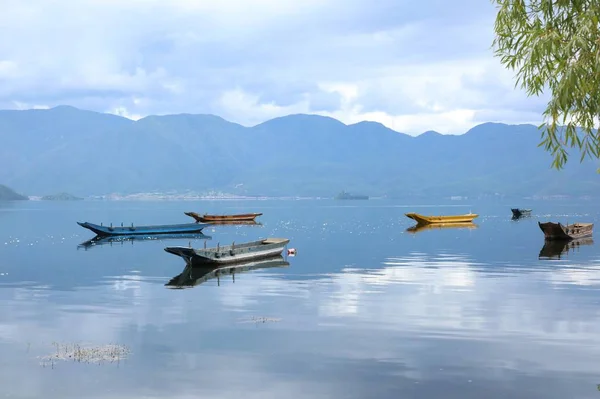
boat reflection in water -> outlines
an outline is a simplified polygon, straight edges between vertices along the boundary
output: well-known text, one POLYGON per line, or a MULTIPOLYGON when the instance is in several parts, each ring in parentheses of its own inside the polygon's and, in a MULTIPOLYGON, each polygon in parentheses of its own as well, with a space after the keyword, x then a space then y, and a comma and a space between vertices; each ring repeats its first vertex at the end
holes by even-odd
POLYGON ((523 214, 518 216, 514 215, 511 216, 511 220, 514 221, 522 220, 523 219, 527 219, 532 217, 533 216, 529 213, 530 214, 523 214))
POLYGON ((407 232, 412 233, 416 233, 421 232, 427 230, 452 229, 474 229, 479 227, 478 225, 472 222, 465 222, 461 223, 438 223, 428 224, 422 225, 424 224, 418 224, 410 227, 406 229, 407 232))
POLYGON ((251 220, 249 221, 212 221, 209 223, 211 226, 220 225, 245 225, 262 226, 263 224, 259 222, 253 221, 255 220, 251 220))
POLYGON ((133 245, 134 242, 147 241, 156 241, 180 239, 197 240, 211 240, 213 237, 200 233, 184 233, 180 234, 171 234, 149 235, 112 236, 97 236, 78 245, 77 249, 82 248, 86 250, 98 245, 110 245, 117 244, 124 245, 124 243, 129 242, 133 245))
POLYGON ((179 289, 190 288, 203 283, 211 279, 217 279, 217 283, 220 287, 220 276, 231 275, 234 283, 236 273, 243 273, 259 269, 288 267, 290 264, 280 255, 276 255, 268 258, 264 258, 260 260, 250 261, 224 265, 209 264, 194 266, 187 264, 182 273, 172 278, 165 286, 169 288, 179 289))
POLYGON ((539 259, 561 259, 561 255, 568 255, 569 251, 572 250, 574 251, 581 246, 594 245, 593 237, 583 237, 585 238, 574 239, 569 241, 561 240, 545 240, 544 244, 539 254, 539 259))

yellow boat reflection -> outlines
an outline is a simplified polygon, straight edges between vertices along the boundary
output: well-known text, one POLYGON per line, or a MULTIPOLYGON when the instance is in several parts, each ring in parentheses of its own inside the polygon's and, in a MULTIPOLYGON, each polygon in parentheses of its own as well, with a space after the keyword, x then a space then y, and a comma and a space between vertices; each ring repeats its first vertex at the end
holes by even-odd
POLYGON ((414 233, 421 232, 427 230, 450 229, 454 228, 455 229, 474 229, 479 227, 478 225, 472 222, 464 222, 462 223, 444 223, 422 224, 418 224, 410 227, 406 229, 407 232, 414 233))

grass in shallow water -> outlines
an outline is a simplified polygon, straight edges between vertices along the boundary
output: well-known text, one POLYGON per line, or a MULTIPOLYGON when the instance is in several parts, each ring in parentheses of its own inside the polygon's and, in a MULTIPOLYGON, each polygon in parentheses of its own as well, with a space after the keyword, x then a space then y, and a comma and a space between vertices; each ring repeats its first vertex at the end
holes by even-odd
POLYGON ((75 343, 61 343, 53 342, 51 346, 55 349, 52 354, 41 357, 40 364, 44 367, 49 366, 53 368, 56 363, 60 361, 70 361, 90 364, 119 363, 127 358, 130 353, 130 349, 122 345, 86 345, 75 343))

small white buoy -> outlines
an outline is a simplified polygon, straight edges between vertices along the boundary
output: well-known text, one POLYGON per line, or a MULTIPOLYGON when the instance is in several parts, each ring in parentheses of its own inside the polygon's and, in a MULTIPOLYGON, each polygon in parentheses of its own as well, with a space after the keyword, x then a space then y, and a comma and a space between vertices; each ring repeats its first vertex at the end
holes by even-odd
POLYGON ((296 249, 292 248, 288 249, 287 252, 288 256, 295 256, 296 254, 296 249))

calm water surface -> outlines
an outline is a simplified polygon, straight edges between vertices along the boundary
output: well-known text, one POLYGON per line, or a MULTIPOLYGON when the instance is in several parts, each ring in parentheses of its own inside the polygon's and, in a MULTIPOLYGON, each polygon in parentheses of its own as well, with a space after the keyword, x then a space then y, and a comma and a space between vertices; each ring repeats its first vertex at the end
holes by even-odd
MULTIPOLYGON (((473 204, 463 207, 412 205, 383 201, 319 201, 77 202, 72 203, 26 202, 0 204, 0 396, 15 398, 145 398, 150 397, 281 398, 600 398, 600 249, 593 242, 561 254, 560 259, 538 259, 544 243, 537 220, 599 222, 600 205, 544 202, 517 205, 534 207, 534 216, 518 221, 510 220, 510 204, 473 204), (162 250, 167 245, 204 245, 204 239, 151 240, 81 247, 94 234, 76 225, 76 221, 148 224, 189 222, 183 211, 214 212, 260 211, 262 226, 218 226, 205 229, 208 247, 272 236, 290 238, 298 256, 286 258, 289 267, 261 269, 219 277, 187 289, 171 289, 165 285, 185 269, 183 260, 162 250), (113 344, 129 347, 127 358, 101 364, 58 360, 48 363, 42 358, 55 352, 54 343, 99 346, 113 344), (414 223, 402 215, 409 211, 438 214, 467 212, 471 209, 480 214, 473 229, 430 229, 414 232, 406 231, 414 223)), ((558 256, 560 248, 549 251, 558 256)))

